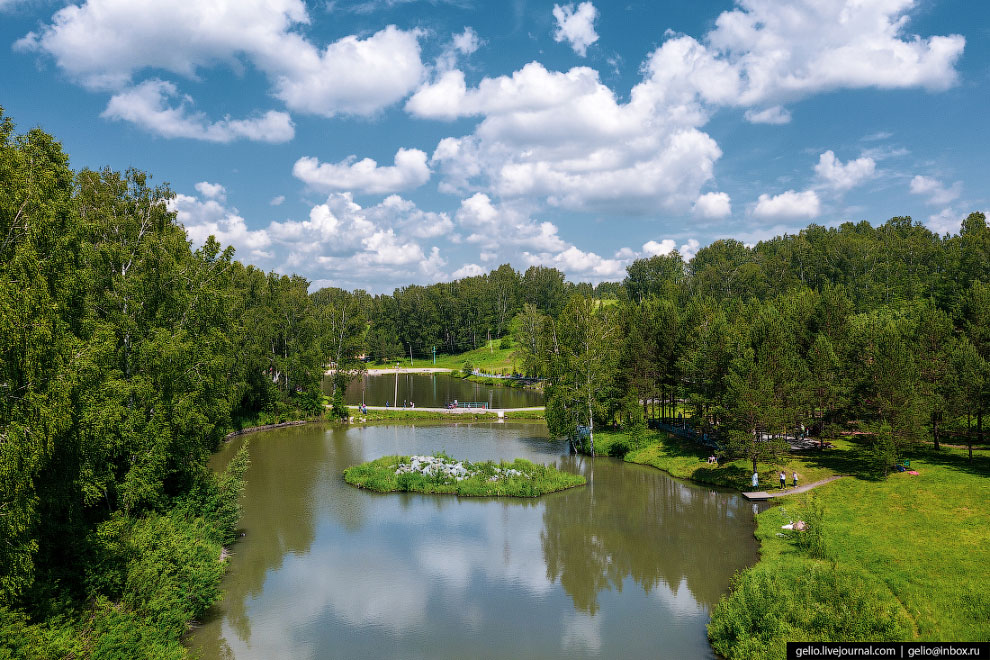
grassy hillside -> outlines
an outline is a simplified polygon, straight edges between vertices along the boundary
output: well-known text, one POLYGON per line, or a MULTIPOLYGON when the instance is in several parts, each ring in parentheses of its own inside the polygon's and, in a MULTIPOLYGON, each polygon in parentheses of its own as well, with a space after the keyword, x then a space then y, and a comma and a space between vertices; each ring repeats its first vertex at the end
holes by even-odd
MULTIPOLYGON (((516 348, 500 348, 502 341, 493 339, 490 347, 487 345, 477 349, 454 355, 437 355, 435 365, 432 359, 414 359, 411 364, 408 356, 399 361, 401 367, 434 367, 460 370, 466 361, 470 361, 475 368, 479 368, 488 373, 499 372, 509 372, 518 367, 518 361, 514 360, 512 356, 516 348)), ((376 366, 394 366, 395 362, 391 361, 388 365, 373 365, 376 366)))

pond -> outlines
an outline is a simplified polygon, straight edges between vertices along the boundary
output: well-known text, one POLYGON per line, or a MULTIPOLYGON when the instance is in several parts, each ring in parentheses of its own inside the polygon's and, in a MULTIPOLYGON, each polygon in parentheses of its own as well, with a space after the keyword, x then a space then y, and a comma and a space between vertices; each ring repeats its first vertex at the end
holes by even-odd
POLYGON ((732 573, 757 561, 752 505, 737 495, 678 481, 657 470, 612 459, 569 456, 563 443, 548 440, 542 424, 387 425, 346 428, 312 424, 235 438, 214 457, 218 470, 247 439, 252 460, 243 501, 243 537, 234 547, 224 584, 225 598, 190 637, 190 646, 204 658, 579 658, 714 658, 704 631, 711 608, 727 590, 732 573), (347 467, 388 454, 426 454, 441 450, 466 460, 526 458, 587 476, 588 485, 531 500, 462 498, 413 494, 376 494, 346 485, 341 473, 347 467))
MULTIPOLYGON (((363 402, 370 406, 395 405, 395 402, 412 401, 418 407, 444 407, 455 400, 462 402, 487 402, 489 408, 519 408, 545 405, 543 393, 537 390, 504 386, 490 386, 451 376, 443 373, 432 374, 413 373, 398 375, 398 396, 396 397, 396 375, 364 375, 357 378, 348 386, 345 397, 346 403, 356 405, 363 402)), ((328 377, 324 382, 324 391, 330 393, 328 377)))

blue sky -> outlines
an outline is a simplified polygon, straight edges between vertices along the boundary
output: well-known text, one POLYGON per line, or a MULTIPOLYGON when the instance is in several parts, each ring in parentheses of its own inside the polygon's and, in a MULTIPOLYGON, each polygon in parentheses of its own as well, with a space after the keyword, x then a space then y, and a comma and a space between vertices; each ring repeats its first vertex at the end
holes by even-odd
POLYGON ((733 237, 750 243, 804 227, 909 215, 939 232, 955 232, 966 213, 990 207, 987 146, 990 91, 990 3, 967 0, 756 0, 680 2, 482 2, 478 0, 199 0, 89 0, 76 4, 29 0, 0 0, 0 103, 23 130, 38 124, 61 139, 75 167, 138 167, 176 191, 174 207, 196 244, 212 233, 237 249, 238 258, 267 269, 304 275, 315 284, 379 291, 484 272, 502 263, 557 266, 576 281, 620 280, 630 260, 677 249, 687 257, 716 238, 733 237))

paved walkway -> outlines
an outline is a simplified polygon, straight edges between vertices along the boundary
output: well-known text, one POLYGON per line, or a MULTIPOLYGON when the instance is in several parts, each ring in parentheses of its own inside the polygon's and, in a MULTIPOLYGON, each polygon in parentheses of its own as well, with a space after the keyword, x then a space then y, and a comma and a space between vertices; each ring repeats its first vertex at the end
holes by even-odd
MULTIPOLYGON (((452 409, 446 408, 415 407, 411 408, 375 406, 366 406, 369 411, 417 411, 452 414, 506 413, 511 412, 536 412, 545 410, 545 406, 514 408, 454 408, 452 409)), ((356 410, 357 406, 348 405, 349 409, 356 410)))
POLYGON ((748 492, 741 493, 746 499, 758 501, 763 500, 806 492, 819 486, 829 483, 838 479, 843 478, 843 474, 839 476, 835 476, 822 480, 794 488, 781 491, 768 492, 764 491, 748 492))
MULTIPOLYGON (((435 367, 405 367, 397 369, 394 367, 377 367, 375 368, 368 368, 365 373, 368 375, 393 375, 397 373, 402 374, 420 374, 443 373, 450 373, 454 369, 435 367)), ((336 372, 333 369, 325 371, 326 375, 331 375, 336 372)))

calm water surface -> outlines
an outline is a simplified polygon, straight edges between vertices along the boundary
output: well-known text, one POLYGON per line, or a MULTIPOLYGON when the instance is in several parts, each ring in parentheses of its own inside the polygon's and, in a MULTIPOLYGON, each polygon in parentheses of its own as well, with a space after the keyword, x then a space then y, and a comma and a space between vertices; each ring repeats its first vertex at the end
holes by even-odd
MULTIPOLYGON (((535 390, 502 386, 489 386, 441 374, 398 374, 398 397, 395 396, 396 375, 361 376, 349 385, 345 397, 346 403, 356 405, 363 402, 368 405, 383 406, 388 401, 391 406, 396 402, 413 401, 419 407, 444 407, 455 399, 460 402, 472 401, 487 402, 490 408, 518 408, 544 405, 543 393, 535 390)), ((324 390, 329 392, 329 379, 324 380, 324 390)))
POLYGON ((660 471, 611 459, 566 456, 564 444, 548 441, 543 424, 399 425, 340 428, 312 425, 256 434, 234 440, 214 458, 219 469, 245 439, 250 441, 252 463, 243 500, 245 537, 235 545, 224 585, 226 598, 189 640, 203 658, 531 658, 713 658, 704 633, 710 609, 727 587, 732 573, 756 561, 752 505, 735 495, 673 480, 660 471), (586 475, 589 485, 534 500, 479 499, 403 494, 379 495, 348 486, 340 475, 345 468, 387 454, 431 453, 439 450, 467 460, 526 458, 586 475))

